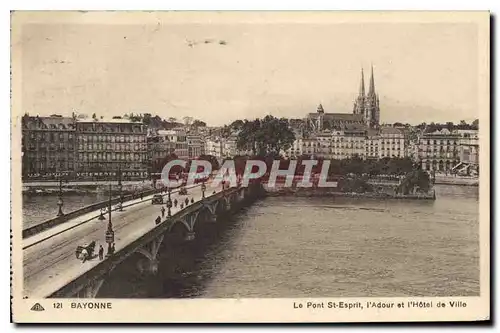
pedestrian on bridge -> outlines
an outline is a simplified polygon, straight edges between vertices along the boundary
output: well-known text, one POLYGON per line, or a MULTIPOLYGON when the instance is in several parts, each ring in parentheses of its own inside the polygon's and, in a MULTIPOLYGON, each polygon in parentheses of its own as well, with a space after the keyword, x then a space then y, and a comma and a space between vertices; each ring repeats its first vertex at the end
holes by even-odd
POLYGON ((163 218, 165 215, 165 208, 162 206, 161 210, 162 216, 163 218))
POLYGON ((180 205, 180 209, 183 209, 184 205, 181 201, 180 205))
POLYGON ((84 247, 81 252, 82 263, 83 263, 87 260, 88 254, 87 250, 84 247))
POLYGON ((143 199, 143 194, 141 191, 140 196, 141 202, 143 199))
POLYGON ((100 245, 99 252, 98 251, 99 259, 99 260, 103 260, 104 249, 102 245, 100 245))
POLYGON ((160 224, 161 222, 161 218, 162 217, 158 216, 155 221, 156 225, 160 224))
POLYGON ((174 207, 176 208, 178 203, 177 199, 174 199, 174 207))
POLYGON ((194 202, 194 198, 191 198, 191 204, 195 203, 194 202))
POLYGON ((186 196, 185 203, 186 207, 187 207, 189 203, 189 200, 186 196))

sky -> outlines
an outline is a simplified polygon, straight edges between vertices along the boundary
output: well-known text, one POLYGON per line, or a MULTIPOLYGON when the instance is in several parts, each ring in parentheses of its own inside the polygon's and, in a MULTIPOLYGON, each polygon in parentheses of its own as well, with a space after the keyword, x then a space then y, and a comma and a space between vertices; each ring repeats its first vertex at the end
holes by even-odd
POLYGON ((78 22, 23 24, 20 43, 22 76, 22 113, 43 115, 80 113, 113 116, 128 113, 148 113, 180 119, 190 116, 218 127, 237 119, 262 117, 268 114, 279 117, 302 118, 322 103, 325 111, 351 113, 359 88, 360 72, 363 67, 368 86, 371 64, 374 70, 376 90, 380 97, 381 121, 387 123, 399 122, 417 124, 422 122, 471 121, 478 118, 478 29, 474 23, 314 23, 288 22, 218 23, 215 18, 210 24, 155 19, 133 24, 114 24, 78 22))

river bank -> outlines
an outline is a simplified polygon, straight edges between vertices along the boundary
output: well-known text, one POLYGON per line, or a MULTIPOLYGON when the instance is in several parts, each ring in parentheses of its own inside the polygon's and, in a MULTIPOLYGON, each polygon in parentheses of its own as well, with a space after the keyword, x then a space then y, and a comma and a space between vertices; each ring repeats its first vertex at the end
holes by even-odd
MULTIPOLYGON (((73 183, 63 183, 61 187, 61 192, 64 194, 102 194, 109 195, 110 189, 109 184, 101 183, 92 183, 88 184, 80 183, 77 184, 73 183)), ((42 196, 59 195, 59 184, 23 184, 22 193, 31 196, 42 196)), ((127 184, 122 184, 121 194, 129 194, 141 192, 153 189, 152 185, 148 182, 137 182, 139 183, 127 184)), ((111 185, 111 194, 116 195, 120 193, 120 189, 117 183, 111 185)))
POLYGON ((266 196, 275 197, 283 196, 306 197, 336 197, 359 198, 384 199, 416 200, 435 200, 436 198, 434 190, 432 190, 427 193, 417 193, 404 195, 402 194, 393 194, 385 192, 367 192, 363 193, 334 191, 330 189, 313 188, 315 189, 307 188, 265 188, 266 196))
POLYGON ((449 175, 437 175, 436 174, 434 183, 437 184, 447 185, 468 186, 479 186, 479 178, 477 177, 460 177, 449 175))

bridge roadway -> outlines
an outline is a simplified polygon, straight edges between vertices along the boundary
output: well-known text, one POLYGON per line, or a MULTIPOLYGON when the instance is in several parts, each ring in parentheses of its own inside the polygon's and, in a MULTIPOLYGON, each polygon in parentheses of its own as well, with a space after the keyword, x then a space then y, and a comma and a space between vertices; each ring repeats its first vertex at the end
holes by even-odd
MULTIPOLYGON (((108 214, 104 221, 95 218, 87 222, 74 224, 73 220, 23 240, 23 272, 24 284, 23 289, 24 297, 33 298, 44 298, 96 266, 99 262, 98 256, 84 263, 75 256, 76 246, 96 241, 96 254, 98 253, 99 245, 103 245, 106 254, 105 234, 108 223, 108 214)), ((122 212, 112 211, 112 222, 115 235, 115 251, 118 252, 122 248, 136 240, 155 227, 155 219, 161 215, 161 205, 152 205, 150 196, 140 203, 123 208, 122 212)), ((187 198, 194 198, 195 202, 201 200, 202 194, 200 185, 188 189, 188 195, 179 195, 176 191, 171 194, 172 202, 176 197, 179 202, 187 198)), ((216 188, 207 183, 206 197, 212 196, 214 190, 219 193, 222 189, 222 185, 216 188)), ((176 208, 172 206, 172 215, 180 211, 180 203, 176 208)), ((163 194, 166 203, 167 195, 163 194)))

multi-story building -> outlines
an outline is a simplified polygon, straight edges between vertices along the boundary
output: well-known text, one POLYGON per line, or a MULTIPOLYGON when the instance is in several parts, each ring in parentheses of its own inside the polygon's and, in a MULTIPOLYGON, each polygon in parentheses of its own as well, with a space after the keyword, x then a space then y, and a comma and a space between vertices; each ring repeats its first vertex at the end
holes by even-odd
POLYGON ((316 143, 315 150, 315 155, 322 158, 329 159, 333 158, 332 153, 334 152, 332 151, 333 145, 333 139, 332 132, 328 130, 315 134, 316 143))
POLYGON ((224 147, 224 141, 217 137, 208 137, 205 141, 205 152, 207 155, 211 155, 217 157, 217 158, 221 158, 223 157, 224 147))
POLYGON ((179 159, 189 159, 189 151, 188 146, 187 135, 185 130, 181 128, 175 128, 170 130, 158 130, 158 136, 162 137, 163 142, 170 142, 175 145, 175 149, 174 153, 176 154, 179 159))
POLYGON ((318 143, 316 137, 317 136, 311 136, 307 138, 302 138, 302 153, 305 155, 316 156, 316 155, 318 151, 318 143))
POLYGON ((340 130, 324 131, 315 135, 316 143, 314 146, 315 150, 314 155, 327 159, 341 159, 350 158, 357 156, 361 158, 365 157, 366 130, 362 127, 352 125, 340 130))
POLYGON ((459 141, 460 135, 452 132, 445 128, 428 133, 424 133, 419 137, 418 154, 418 160, 421 164, 423 170, 447 173, 451 171, 459 162, 459 141))
POLYGON ((295 159, 303 155, 303 138, 300 136, 298 136, 296 134, 296 138, 292 144, 290 148, 283 152, 284 157, 295 159))
POLYGON ((51 178, 57 177, 62 173, 67 174, 75 171, 75 122, 73 118, 64 117, 57 115, 53 115, 49 117, 29 116, 27 115, 22 118, 22 175, 23 179, 35 179, 44 176, 51 178))
POLYGON ((224 157, 233 157, 237 155, 239 155, 239 151, 237 147, 237 143, 238 137, 236 134, 231 134, 229 137, 224 140, 223 141, 223 153, 224 157))
POLYGON ((399 129, 391 127, 384 127, 380 129, 379 136, 379 158, 383 158, 387 157, 392 158, 401 158, 405 157, 405 136, 403 131, 399 129))
POLYGON ((365 147, 365 155, 366 159, 379 159, 379 143, 381 142, 380 138, 379 131, 374 129, 368 129, 366 134, 365 147))
POLYGON ((479 145, 478 130, 457 130, 459 137, 459 156, 460 162, 465 163, 476 166, 479 164, 479 145))
POLYGON ((201 135, 194 133, 189 133, 187 134, 188 154, 189 159, 193 159, 205 154, 205 143, 201 135))
POLYGON ((477 175, 479 170, 479 145, 478 130, 472 129, 465 130, 460 128, 457 132, 459 136, 458 142, 459 158, 460 162, 451 169, 455 172, 461 175, 477 175))
POLYGON ((146 134, 146 126, 141 123, 115 117, 112 119, 77 119, 76 124, 77 148, 77 156, 76 171, 78 177, 109 178, 117 175, 120 170, 123 179, 132 179, 145 178, 147 174, 148 156, 146 134))
POLYGON ((161 165, 165 160, 169 156, 175 152, 175 143, 165 139, 165 137, 159 136, 156 131, 149 131, 147 138, 147 146, 149 165, 151 172, 161 172, 163 165, 161 165))
POLYGON ((366 135, 366 129, 362 127, 356 126, 351 126, 351 128, 332 132, 332 158, 337 159, 341 159, 352 158, 356 156, 360 158, 365 158, 366 135))

